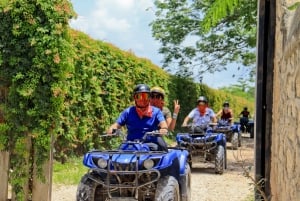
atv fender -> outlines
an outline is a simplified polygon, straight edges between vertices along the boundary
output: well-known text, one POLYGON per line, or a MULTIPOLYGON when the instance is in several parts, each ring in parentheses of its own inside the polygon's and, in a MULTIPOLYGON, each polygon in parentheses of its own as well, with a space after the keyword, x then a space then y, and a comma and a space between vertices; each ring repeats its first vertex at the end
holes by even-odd
POLYGON ((176 153, 177 151, 177 156, 179 160, 180 170, 180 175, 184 174, 185 172, 186 164, 188 161, 188 156, 189 154, 187 150, 177 150, 176 153))

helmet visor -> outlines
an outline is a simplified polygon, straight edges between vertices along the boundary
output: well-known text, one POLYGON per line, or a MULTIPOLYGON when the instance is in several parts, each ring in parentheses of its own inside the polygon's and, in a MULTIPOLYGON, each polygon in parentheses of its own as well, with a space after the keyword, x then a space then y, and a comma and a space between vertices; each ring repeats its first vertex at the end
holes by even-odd
POLYGON ((141 92, 143 93, 138 93, 134 95, 134 99, 137 100, 149 100, 150 98, 150 94, 145 92, 141 92))

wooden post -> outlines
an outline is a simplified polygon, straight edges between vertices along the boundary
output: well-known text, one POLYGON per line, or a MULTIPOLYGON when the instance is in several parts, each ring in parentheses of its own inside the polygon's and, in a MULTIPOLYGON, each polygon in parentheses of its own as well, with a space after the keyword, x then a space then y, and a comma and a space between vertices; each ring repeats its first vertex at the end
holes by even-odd
POLYGON ((52 181, 53 153, 54 140, 53 139, 53 133, 51 136, 51 144, 49 154, 49 159, 43 166, 43 173, 45 180, 43 183, 39 178, 37 178, 36 166, 34 166, 33 176, 33 180, 32 199, 34 201, 36 200, 41 201, 51 201, 52 185, 52 181))
POLYGON ((0 176, 1 180, 0 185, 0 201, 7 201, 8 195, 8 180, 9 162, 9 153, 5 151, 0 151, 0 176))
MULTIPOLYGON (((257 56, 256 101, 255 136, 255 178, 257 183, 262 179, 266 179, 263 188, 264 192, 269 199, 271 195, 270 184, 271 158, 272 125, 273 89, 274 54, 275 46, 276 6, 276 1, 260 0, 258 6, 258 28, 257 51, 257 56)), ((255 200, 261 200, 261 197, 257 191, 255 200)))
POLYGON ((52 168, 52 162, 48 161, 43 166, 43 172, 45 180, 44 182, 37 178, 36 169, 35 167, 35 169, 33 179, 32 199, 34 201, 36 200, 41 201, 51 201, 51 186, 52 168))

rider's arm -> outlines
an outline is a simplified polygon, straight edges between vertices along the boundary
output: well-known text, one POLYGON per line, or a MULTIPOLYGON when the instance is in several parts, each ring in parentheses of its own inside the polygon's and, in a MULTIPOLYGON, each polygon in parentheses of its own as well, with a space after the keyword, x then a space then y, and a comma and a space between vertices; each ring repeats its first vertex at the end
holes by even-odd
POLYGON ((222 108, 221 111, 220 109, 216 115, 216 117, 220 116, 222 113, 222 108))
POLYGON ((186 127, 190 119, 189 116, 186 116, 182 124, 182 127, 186 127))
POLYGON ((182 124, 182 127, 186 127, 190 119, 192 119, 194 115, 196 109, 193 109, 185 118, 182 124))
POLYGON ((231 118, 230 116, 229 120, 233 121, 234 119, 234 115, 232 110, 230 109, 231 118))
POLYGON ((174 110, 172 115, 173 116, 166 119, 168 125, 168 129, 171 131, 174 131, 174 129, 176 125, 177 117, 180 109, 180 105, 178 104, 178 100, 174 100, 174 110))
POLYGON ((116 122, 114 123, 108 128, 107 133, 108 134, 112 134, 113 130, 115 129, 119 129, 126 124, 126 121, 128 116, 130 112, 133 108, 131 107, 126 108, 123 112, 122 110, 122 112, 119 116, 116 122))
POLYGON ((160 131, 159 129, 160 134, 164 135, 168 133, 168 127, 166 121, 162 121, 159 123, 160 131))
POLYGON ((217 117, 216 116, 212 116, 211 119, 212 123, 217 123, 217 117))
POLYGON ((217 118, 213 110, 212 109, 208 109, 210 110, 209 114, 210 113, 211 122, 213 123, 217 123, 217 118))
POLYGON ((163 107, 163 113, 167 124, 170 131, 170 126, 172 122, 172 116, 171 112, 167 107, 163 107))
POLYGON ((106 134, 112 134, 114 129, 120 129, 121 127, 121 125, 120 125, 116 122, 110 126, 106 132, 108 133, 106 134))

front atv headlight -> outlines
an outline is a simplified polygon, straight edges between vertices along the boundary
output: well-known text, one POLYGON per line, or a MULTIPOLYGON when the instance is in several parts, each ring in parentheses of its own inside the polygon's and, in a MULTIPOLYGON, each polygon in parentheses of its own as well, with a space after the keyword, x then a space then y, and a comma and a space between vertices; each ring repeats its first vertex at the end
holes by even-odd
POLYGON ((99 158, 97 162, 98 167, 103 168, 103 169, 107 167, 107 160, 103 159, 104 158, 99 158))
POLYGON ((146 169, 151 169, 154 165, 154 161, 152 159, 149 159, 145 160, 143 164, 146 169))

